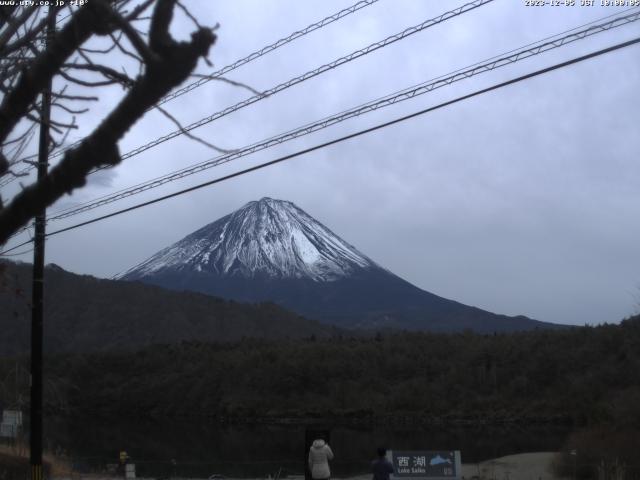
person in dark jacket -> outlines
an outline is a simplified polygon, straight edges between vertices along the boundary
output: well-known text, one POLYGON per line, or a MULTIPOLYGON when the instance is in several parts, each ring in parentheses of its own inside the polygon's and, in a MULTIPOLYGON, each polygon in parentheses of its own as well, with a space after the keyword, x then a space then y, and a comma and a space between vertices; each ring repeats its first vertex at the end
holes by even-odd
POLYGON ((390 474, 394 473, 393 466, 387 459, 386 456, 387 451, 386 448, 381 447, 377 449, 378 458, 372 462, 372 466, 373 480, 389 480, 390 474))

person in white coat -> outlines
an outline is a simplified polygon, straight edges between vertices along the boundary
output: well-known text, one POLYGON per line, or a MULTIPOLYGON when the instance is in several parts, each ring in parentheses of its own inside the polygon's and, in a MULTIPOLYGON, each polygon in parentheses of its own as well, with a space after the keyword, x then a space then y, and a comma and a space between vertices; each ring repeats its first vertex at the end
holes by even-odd
POLYGON ((322 439, 316 439, 310 448, 308 458, 308 462, 311 475, 314 480, 325 480, 329 479, 331 475, 329 465, 329 460, 332 460, 334 457, 333 453, 329 445, 322 439))

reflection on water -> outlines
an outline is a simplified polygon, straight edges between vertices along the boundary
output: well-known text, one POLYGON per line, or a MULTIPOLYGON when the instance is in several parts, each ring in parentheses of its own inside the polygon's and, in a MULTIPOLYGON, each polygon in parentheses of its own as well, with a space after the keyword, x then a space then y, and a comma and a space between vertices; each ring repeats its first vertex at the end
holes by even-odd
MULTIPOLYGON (((128 452, 140 476, 158 476, 205 477, 217 473, 227 476, 274 476, 282 468, 281 474, 303 473, 305 450, 305 425, 225 425, 199 420, 174 421, 170 420, 147 421, 123 420, 109 422, 89 419, 53 419, 45 423, 45 440, 50 449, 63 448, 72 458, 77 469, 89 471, 99 471, 116 462, 120 449, 128 452)), ((360 427, 323 424, 332 430, 330 442, 336 456, 332 463, 334 475, 340 476, 367 472, 377 446, 406 450, 461 450, 463 463, 470 463, 516 453, 559 450, 569 433, 568 429, 546 428, 447 427, 391 426, 387 425, 360 427)))

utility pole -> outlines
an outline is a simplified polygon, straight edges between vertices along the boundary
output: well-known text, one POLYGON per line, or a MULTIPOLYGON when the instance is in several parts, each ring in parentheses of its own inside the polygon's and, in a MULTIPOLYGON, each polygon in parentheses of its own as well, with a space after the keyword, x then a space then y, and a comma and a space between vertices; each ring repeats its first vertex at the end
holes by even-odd
MULTIPOLYGON (((42 461, 43 439, 42 416, 43 394, 43 304, 46 208, 43 208, 35 217, 34 251, 33 264, 32 295, 31 357, 30 406, 30 450, 31 480, 43 480, 44 476, 42 461)), ((50 134, 50 114, 52 82, 50 79, 42 92, 40 119, 39 143, 37 177, 39 181, 47 175, 48 167, 48 157, 50 134)), ((49 39, 55 28, 56 15, 52 11, 53 7, 49 7, 45 47, 49 44, 49 39)))

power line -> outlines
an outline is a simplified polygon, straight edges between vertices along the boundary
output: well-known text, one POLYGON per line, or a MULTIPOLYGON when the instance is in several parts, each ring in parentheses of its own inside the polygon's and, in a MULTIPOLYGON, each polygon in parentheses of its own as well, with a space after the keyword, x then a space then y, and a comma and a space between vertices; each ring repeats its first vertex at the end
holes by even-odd
POLYGON ((15 257, 28 254, 29 253, 33 252, 34 248, 32 247, 28 249, 21 252, 10 254, 4 253, 4 252, 0 254, 0 256, 5 257, 15 257))
MULTIPOLYGON (((351 6, 341 10, 318 21, 309 25, 303 29, 295 31, 289 35, 278 40, 253 52, 246 56, 212 73, 208 76, 179 89, 167 95, 158 101, 157 106, 161 105, 181 96, 218 77, 230 72, 283 46, 314 31, 326 26, 345 17, 379 1, 380 0, 361 0, 351 6)), ((83 140, 81 139, 68 146, 51 153, 49 158, 55 158, 78 146, 83 140)), ((29 166, 22 170, 19 174, 27 173, 35 167, 29 166)), ((10 181, 0 183, 1 187, 13 181, 13 176, 10 181)), ((73 14, 70 14, 58 20, 59 23, 73 14)), ((34 158, 35 154, 24 158, 27 159, 34 158)))
MULTIPOLYGON (((640 9, 634 13, 616 18, 608 22, 593 24, 614 16, 613 14, 529 44, 519 49, 514 49, 428 81, 375 100, 357 107, 306 125, 277 136, 261 141, 229 154, 214 158, 186 168, 98 198, 86 203, 64 209, 52 215, 49 219, 54 221, 73 216, 148 190, 256 152, 314 132, 354 117, 422 95, 430 91, 477 74, 486 72, 576 41, 632 22, 640 19, 640 9), (560 38, 555 38, 568 32, 575 32, 560 38), (578 30, 588 25, 593 25, 587 29, 578 30)), ((11 237, 18 235, 28 227, 24 227, 11 237)))
MULTIPOLYGON (((174 131, 136 148, 122 155, 121 160, 127 159, 174 138, 228 115, 287 89, 370 53, 438 24, 489 3, 495 0, 474 0, 455 9, 445 12, 438 16, 425 21, 349 54, 296 77, 292 78, 287 81, 208 116, 187 126, 174 131)), ((50 159, 58 156, 81 143, 81 140, 68 147, 51 154, 50 159)), ((0 183, 0 188, 12 182, 14 177, 8 177, 0 183)), ((34 167, 30 166, 19 172, 17 176, 22 176, 30 171, 34 167)), ((94 170, 88 174, 91 174, 110 167, 102 167, 94 170)))
MULTIPOLYGON (((455 9, 446 12, 438 16, 406 29, 400 32, 337 59, 273 87, 259 94, 254 95, 244 100, 181 128, 138 147, 122 155, 120 160, 125 160, 167 141, 177 137, 253 104, 287 89, 368 54, 438 24, 489 3, 495 0, 475 0, 455 9)), ((80 141, 65 149, 51 155, 51 157, 57 156, 80 143, 80 141)), ((0 184, 0 188, 14 180, 11 178, 0 184)), ((91 174, 109 167, 100 167, 89 173, 91 174)), ((17 175, 30 171, 32 167, 28 167, 17 175)))
POLYGON ((438 24, 489 3, 495 0, 475 0, 453 10, 448 11, 438 16, 411 27, 349 54, 289 80, 258 94, 244 100, 181 128, 138 147, 122 155, 122 160, 132 157, 169 140, 202 126, 287 89, 370 53, 438 24))
MULTIPOLYGON (((224 176, 148 201, 77 224, 47 233, 48 237, 72 230, 116 216, 206 187, 258 170, 337 144, 405 121, 457 103, 547 73, 633 45, 640 43, 640 37, 637 38, 550 66, 473 92, 422 110, 338 138, 330 141, 319 144, 237 172, 224 176)), ((27 241, 0 253, 2 255, 32 242, 27 241)))
POLYGON ((161 105, 174 99, 202 85, 235 69, 285 45, 296 39, 336 21, 344 17, 378 1, 379 0, 365 0, 357 3, 351 6, 308 26, 301 30, 294 32, 288 36, 281 39, 252 53, 245 57, 213 73, 208 76, 179 89, 167 95, 160 100, 156 105, 161 105))
POLYGON ((235 151, 151 180, 93 200, 89 202, 62 210, 50 216, 50 220, 59 220, 88 211, 205 170, 320 130, 355 117, 416 97, 458 81, 505 66, 568 44, 595 34, 621 26, 640 19, 640 10, 633 14, 617 18, 609 22, 596 25, 552 41, 538 44, 528 49, 513 50, 506 55, 493 57, 484 63, 480 62, 429 81, 361 105, 315 122, 253 144, 235 151))
MULTIPOLYGON (((49 219, 55 221, 85 212, 185 177, 273 146, 311 133, 362 114, 412 98, 457 81, 498 68, 599 33, 631 23, 640 19, 640 10, 632 8, 621 13, 635 10, 635 13, 615 18, 611 21, 592 25, 618 15, 614 13, 526 45, 492 57, 425 82, 361 105, 315 122, 253 144, 226 155, 216 157, 175 172, 114 192, 84 203, 55 212, 49 219), (575 32, 560 38, 555 38, 569 32, 575 32), (582 28, 591 25, 588 29, 582 28)), ((10 238, 18 235, 28 228, 27 226, 16 232, 10 238)))

